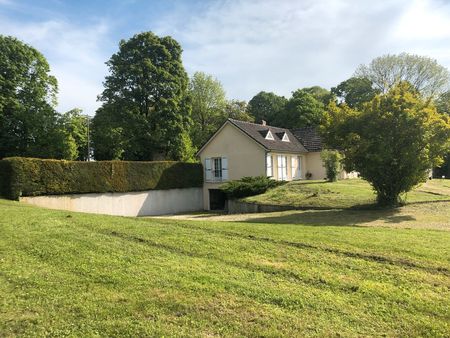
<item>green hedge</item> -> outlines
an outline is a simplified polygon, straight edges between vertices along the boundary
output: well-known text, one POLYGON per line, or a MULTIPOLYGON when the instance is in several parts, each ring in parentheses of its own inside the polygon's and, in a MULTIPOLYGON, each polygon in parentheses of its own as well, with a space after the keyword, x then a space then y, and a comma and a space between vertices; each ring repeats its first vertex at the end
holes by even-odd
POLYGON ((0 160, 0 195, 10 199, 17 199, 21 196, 51 195, 85 193, 124 192, 181 188, 201 187, 203 180, 202 165, 197 163, 186 163, 166 161, 146 162, 112 161, 82 162, 13 157, 0 160))
POLYGON ((251 196, 258 195, 264 193, 269 189, 271 189, 281 185, 285 183, 284 181, 276 181, 270 178, 263 176, 258 176, 256 177, 243 177, 242 179, 238 180, 231 181, 224 184, 219 187, 226 194, 229 199, 236 199, 251 196))

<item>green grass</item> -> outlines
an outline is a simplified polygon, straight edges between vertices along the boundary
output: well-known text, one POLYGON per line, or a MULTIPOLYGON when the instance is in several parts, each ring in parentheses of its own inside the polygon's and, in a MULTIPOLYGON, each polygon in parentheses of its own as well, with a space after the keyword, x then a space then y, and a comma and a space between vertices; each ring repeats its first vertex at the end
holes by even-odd
MULTIPOLYGON (((297 207, 342 208, 346 208, 370 205, 375 203, 375 194, 371 187, 366 181, 359 179, 352 179, 335 182, 315 181, 294 181, 270 190, 263 194, 246 198, 242 200, 249 202, 262 204, 281 205, 288 205, 297 207)), ((407 203, 411 203, 450 200, 450 180, 436 179, 429 181, 402 197, 407 203)))
POLYGON ((222 222, 126 218, 85 214, 42 209, 0 199, 0 305, 0 336, 115 336, 126 337, 149 336, 259 336, 358 336, 449 336, 450 329, 450 231, 350 226, 353 221, 347 223, 337 214, 329 218, 329 226, 321 226, 310 219, 309 224, 281 224, 274 218, 258 222, 222 222))

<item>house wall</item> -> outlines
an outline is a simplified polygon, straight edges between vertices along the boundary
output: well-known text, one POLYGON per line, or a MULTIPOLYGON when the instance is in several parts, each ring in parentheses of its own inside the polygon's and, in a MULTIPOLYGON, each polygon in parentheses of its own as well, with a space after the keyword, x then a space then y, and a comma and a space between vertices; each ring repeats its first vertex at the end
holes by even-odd
MULTIPOLYGON (((259 145, 238 129, 228 122, 205 147, 200 154, 201 163, 205 166, 205 159, 216 157, 227 157, 228 163, 228 174, 229 180, 235 180, 247 176, 256 176, 265 175, 265 151, 263 147, 259 145)), ((216 189, 225 182, 205 182, 203 188, 203 206, 205 210, 209 210, 210 201, 209 200, 209 189, 216 189)))
POLYGON ((159 215, 193 211, 198 211, 203 209, 203 195, 202 188, 188 188, 184 189, 154 190, 139 192, 117 193, 85 194, 59 195, 27 197, 22 197, 19 201, 47 208, 90 213, 123 216, 140 216, 159 215))
POLYGON ((320 152, 311 152, 306 154, 306 165, 307 171, 311 173, 312 175, 311 179, 314 180, 321 180, 326 178, 326 171, 323 165, 322 159, 320 157, 320 152))

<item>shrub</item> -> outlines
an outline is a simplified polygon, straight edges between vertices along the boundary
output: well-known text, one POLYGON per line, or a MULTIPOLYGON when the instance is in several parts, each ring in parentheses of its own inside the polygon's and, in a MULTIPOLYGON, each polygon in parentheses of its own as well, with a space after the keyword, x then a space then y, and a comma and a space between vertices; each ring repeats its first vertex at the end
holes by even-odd
POLYGON ((28 196, 88 193, 124 192, 151 190, 161 190, 179 188, 201 187, 203 179, 202 166, 197 163, 185 163, 168 161, 146 162, 112 161, 86 162, 64 161, 14 157, 0 161, 0 195, 12 199, 17 199, 21 196, 28 196))
POLYGON ((243 177, 242 179, 228 182, 220 186, 220 189, 225 193, 226 193, 229 199, 234 199, 261 194, 265 192, 269 189, 273 188, 285 183, 286 182, 276 181, 264 176, 259 176, 255 177, 243 177))
POLYGON ((323 164, 324 168, 325 166, 327 179, 332 182, 337 181, 337 179, 338 175, 342 168, 341 162, 342 160, 342 156, 338 151, 332 150, 323 150, 320 155, 323 162, 323 164))

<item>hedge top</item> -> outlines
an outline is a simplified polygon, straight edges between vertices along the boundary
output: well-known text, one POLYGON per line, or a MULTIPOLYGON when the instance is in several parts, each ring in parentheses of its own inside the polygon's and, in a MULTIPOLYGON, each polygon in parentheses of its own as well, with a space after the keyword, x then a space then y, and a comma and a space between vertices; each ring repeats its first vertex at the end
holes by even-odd
POLYGON ((21 196, 30 196, 87 193, 122 192, 153 190, 162 190, 180 188, 202 187, 203 173, 201 164, 166 161, 145 162, 115 161, 83 162, 14 157, 0 160, 0 195, 12 199, 17 199, 21 196))

